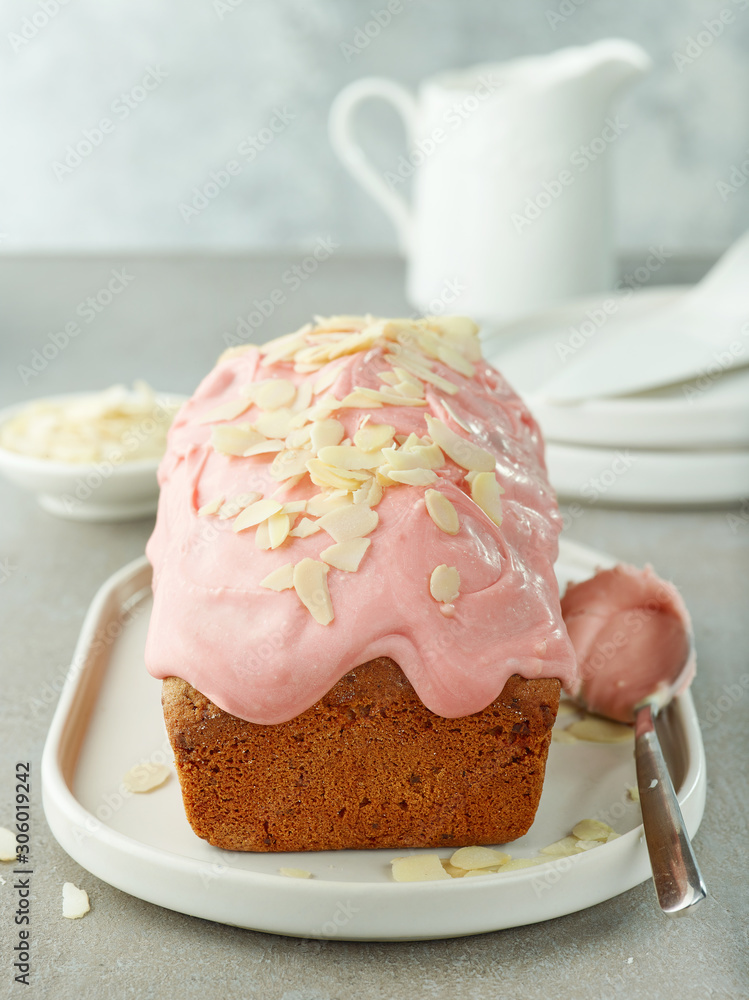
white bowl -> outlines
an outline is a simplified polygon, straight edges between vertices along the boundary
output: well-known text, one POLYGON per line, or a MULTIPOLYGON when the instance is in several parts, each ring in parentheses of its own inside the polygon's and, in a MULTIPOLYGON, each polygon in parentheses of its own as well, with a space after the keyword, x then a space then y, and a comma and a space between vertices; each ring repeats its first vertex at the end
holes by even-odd
MULTIPOLYGON (((56 461, 29 456, 0 447, 0 473, 16 484, 35 493, 41 508, 53 514, 71 520, 106 522, 135 519, 156 512, 159 492, 156 475, 159 462, 156 458, 128 461, 124 458, 119 464, 108 460, 95 463, 75 463, 56 461)), ((29 405, 28 401, 0 410, 0 426, 29 405)), ((157 393, 157 398, 165 403, 182 404, 188 397, 166 393, 157 393)), ((84 398, 92 393, 73 393, 48 398, 52 402, 84 398)))

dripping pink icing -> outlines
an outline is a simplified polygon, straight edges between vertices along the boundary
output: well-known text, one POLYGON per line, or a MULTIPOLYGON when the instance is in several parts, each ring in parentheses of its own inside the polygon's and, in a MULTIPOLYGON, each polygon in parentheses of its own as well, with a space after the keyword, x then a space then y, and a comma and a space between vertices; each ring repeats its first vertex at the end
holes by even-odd
MULTIPOLYGON (((333 414, 351 438, 364 417, 395 426, 396 432, 426 434, 425 413, 431 413, 465 436, 443 403, 471 430, 472 439, 495 454, 497 478, 504 489, 502 526, 498 528, 466 493, 465 471, 448 459, 435 484, 454 504, 462 524, 456 537, 440 531, 425 511, 424 488, 401 485, 386 489, 377 509, 379 524, 370 537, 372 543, 356 574, 331 569, 327 578, 336 619, 325 627, 313 620, 293 590, 273 592, 258 585, 273 569, 318 554, 333 542, 323 530, 306 538, 290 538, 274 551, 256 549, 253 529, 234 533, 231 520, 197 516, 198 507, 217 497, 257 491, 268 496, 278 488, 265 457, 237 458, 215 452, 210 444, 211 426, 197 422, 208 411, 239 396, 242 385, 274 375, 298 384, 321 374, 300 375, 286 362, 260 369, 260 353, 254 348, 220 362, 180 411, 170 431, 168 449, 159 469, 161 492, 157 522, 146 552, 154 568, 154 605, 146 649, 146 665, 154 677, 180 676, 229 713, 259 724, 280 724, 314 705, 350 668, 381 655, 398 662, 426 707, 440 716, 455 718, 481 711, 499 695, 510 675, 559 678, 572 694, 579 687, 575 657, 562 620, 554 566, 560 522, 555 497, 546 477, 540 433, 526 407, 494 368, 481 361, 470 379, 434 361, 434 370, 461 387, 452 397, 427 384, 427 406, 340 410, 333 414), (461 590, 453 605, 443 607, 429 595, 430 572, 441 563, 459 569, 461 590)), ((339 372, 328 393, 341 399, 356 386, 381 388, 377 374, 388 368, 380 347, 332 362, 339 372)), ((281 497, 286 500, 307 498, 321 491, 307 479, 281 497)), ((254 408, 229 423, 251 422, 259 411, 254 408)))

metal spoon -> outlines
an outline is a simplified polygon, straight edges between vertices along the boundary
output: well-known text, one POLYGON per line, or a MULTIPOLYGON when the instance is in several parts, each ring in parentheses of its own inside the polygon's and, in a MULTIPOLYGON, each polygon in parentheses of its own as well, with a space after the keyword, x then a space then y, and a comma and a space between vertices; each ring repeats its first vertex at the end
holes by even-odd
POLYGON ((707 897, 707 891, 684 822, 668 768, 665 762, 655 726, 655 717, 671 700, 683 675, 687 673, 694 654, 690 635, 689 659, 678 679, 666 691, 662 688, 635 706, 635 762, 643 823, 656 892, 661 909, 668 915, 682 915, 707 897))

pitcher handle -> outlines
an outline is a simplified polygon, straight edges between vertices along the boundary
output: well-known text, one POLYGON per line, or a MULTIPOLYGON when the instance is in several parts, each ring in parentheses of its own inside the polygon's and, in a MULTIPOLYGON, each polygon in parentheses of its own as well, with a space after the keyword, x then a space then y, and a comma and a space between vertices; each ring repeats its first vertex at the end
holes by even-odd
POLYGON ((409 147, 413 141, 416 118, 416 100, 413 94, 396 82, 383 78, 372 77, 360 79, 348 85, 337 95, 330 109, 329 122, 329 135, 334 150, 343 164, 366 191, 378 202, 395 225, 400 248, 404 255, 408 253, 411 237, 411 211, 405 199, 388 185, 378 170, 374 167, 353 135, 352 123, 355 110, 361 102, 373 98, 379 98, 388 102, 398 111, 404 123, 409 147))

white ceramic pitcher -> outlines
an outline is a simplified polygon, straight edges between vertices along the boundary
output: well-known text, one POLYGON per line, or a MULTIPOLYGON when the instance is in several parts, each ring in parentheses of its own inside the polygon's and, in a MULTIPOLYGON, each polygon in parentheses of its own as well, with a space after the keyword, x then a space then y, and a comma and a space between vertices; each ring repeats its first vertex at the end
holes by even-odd
POLYGON ((613 284, 614 266, 609 179, 612 148, 630 126, 608 110, 623 84, 645 73, 651 59, 637 44, 612 38, 584 47, 436 76, 423 81, 417 98, 395 81, 366 77, 347 86, 335 99, 330 114, 330 139, 342 162, 391 217, 408 261, 407 295, 414 307, 425 313, 463 312, 485 321, 503 321, 572 297, 604 290, 613 284), (392 103, 404 120, 409 147, 394 169, 381 173, 370 163, 352 134, 353 115, 361 101, 377 97, 392 103), (411 182, 413 207, 403 194, 411 182))

